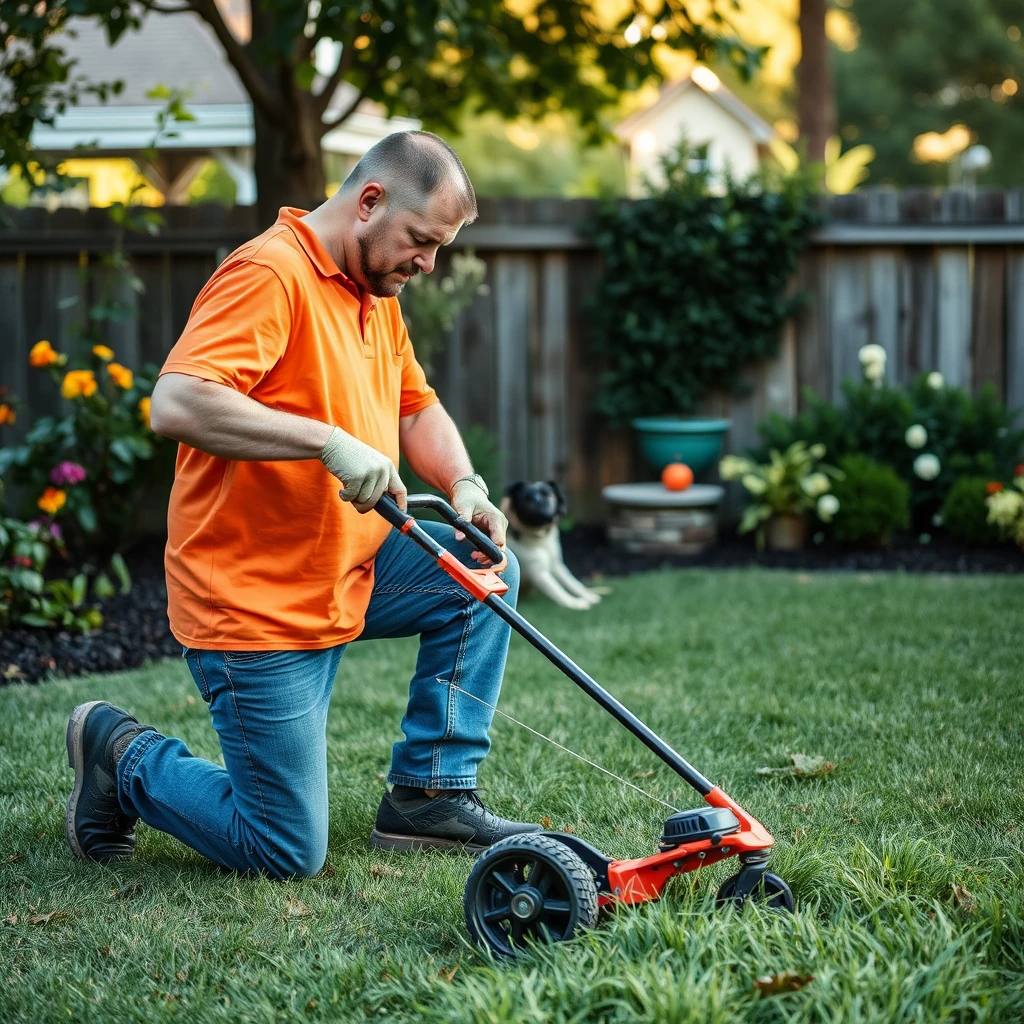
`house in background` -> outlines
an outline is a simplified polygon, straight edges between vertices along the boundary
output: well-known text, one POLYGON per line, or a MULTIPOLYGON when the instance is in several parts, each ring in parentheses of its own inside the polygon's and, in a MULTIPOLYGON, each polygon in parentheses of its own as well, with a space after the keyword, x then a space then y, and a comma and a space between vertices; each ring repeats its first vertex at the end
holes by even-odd
MULTIPOLYGON (((257 201, 253 167, 254 126, 251 102, 210 27, 194 14, 149 15, 138 32, 126 32, 114 47, 108 45, 103 30, 87 21, 75 25, 75 34, 62 41, 63 49, 77 60, 73 73, 91 82, 123 81, 123 91, 104 103, 89 95, 58 117, 54 126, 37 125, 31 139, 35 149, 65 159, 65 172, 83 179, 83 185, 56 198, 61 205, 105 205, 122 198, 140 169, 150 184, 137 199, 153 205, 186 203, 196 178, 216 161, 234 181, 235 203, 249 205, 257 201), (152 144, 156 131, 156 116, 166 102, 145 95, 158 85, 187 92, 185 107, 195 120, 173 124, 177 137, 162 140, 155 161, 142 160, 140 153, 152 144)), ((345 122, 322 137, 327 181, 339 184, 361 156, 380 139, 393 132, 420 128, 419 120, 386 117, 378 105, 365 100, 345 122)), ((343 82, 338 88, 324 117, 329 120, 350 103, 355 90, 343 82)), ((221 0, 226 17, 241 39, 248 35, 247 23, 229 0, 221 0)), ((317 54, 320 61, 337 61, 339 53, 328 50, 317 54)))
POLYGON ((767 152, 767 146, 774 134, 773 128, 730 91, 710 69, 697 65, 685 78, 662 87, 658 98, 651 106, 633 113, 614 128, 615 133, 628 149, 630 193, 641 195, 645 178, 655 183, 661 181, 660 158, 675 147, 683 136, 693 145, 708 143, 707 164, 714 175, 722 175, 728 165, 737 177, 745 177, 755 171, 767 152))

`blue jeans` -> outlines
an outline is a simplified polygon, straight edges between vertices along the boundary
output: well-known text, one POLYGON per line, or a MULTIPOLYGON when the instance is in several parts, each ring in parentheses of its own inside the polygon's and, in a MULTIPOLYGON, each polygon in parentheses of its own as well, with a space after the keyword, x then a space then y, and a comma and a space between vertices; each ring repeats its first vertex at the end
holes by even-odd
MULTIPOLYGON (((278 877, 315 875, 325 862, 328 830, 326 720, 333 684, 346 644, 320 650, 218 651, 183 648, 183 656, 210 712, 223 752, 225 768, 193 756, 181 740, 146 731, 132 741, 118 764, 119 798, 123 811, 174 837, 219 864, 238 871, 254 870, 278 877)), ((401 724, 405 739, 394 744, 389 782, 432 789, 474 788, 478 766, 488 751, 492 709, 456 690, 460 687, 492 705, 498 701, 511 627, 447 576, 430 556, 394 530, 376 555, 374 587, 361 639, 422 636, 406 714, 401 724)), ((470 565, 469 546, 455 544, 452 527, 424 521, 423 528, 470 565)), ((518 591, 518 566, 512 554, 502 576, 511 587, 503 599, 514 605, 518 591)))

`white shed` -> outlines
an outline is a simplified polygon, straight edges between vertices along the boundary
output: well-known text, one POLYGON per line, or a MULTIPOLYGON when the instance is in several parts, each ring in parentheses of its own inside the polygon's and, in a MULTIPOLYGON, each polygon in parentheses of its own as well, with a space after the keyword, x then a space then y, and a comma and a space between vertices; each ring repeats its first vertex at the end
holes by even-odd
POLYGON ((641 194, 645 177, 655 183, 660 180, 660 157, 672 149, 684 135, 691 144, 708 144, 708 163, 713 173, 722 174, 729 165, 736 176, 745 177, 756 170, 774 133, 773 128, 730 91, 710 69, 698 65, 684 78, 663 87, 658 98, 652 105, 629 116, 615 127, 615 134, 628 147, 630 187, 632 194, 641 194))

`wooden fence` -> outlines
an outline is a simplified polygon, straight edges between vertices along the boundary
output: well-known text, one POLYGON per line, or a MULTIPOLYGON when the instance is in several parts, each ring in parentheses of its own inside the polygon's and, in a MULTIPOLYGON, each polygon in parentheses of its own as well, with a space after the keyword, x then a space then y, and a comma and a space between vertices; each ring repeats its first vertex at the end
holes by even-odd
MULTIPOLYGON (((803 259, 795 285, 811 292, 812 304, 783 333, 778 358, 746 368, 744 396, 711 395, 705 411, 732 419, 728 448, 739 451, 756 440, 756 424, 769 410, 794 413, 805 388, 836 398, 842 379, 860 374, 856 351, 869 341, 883 345, 889 354, 888 378, 907 381, 920 371, 940 370, 948 382, 975 389, 989 381, 1012 406, 1024 405, 1024 191, 921 191, 868 190, 829 201, 829 221, 803 259)), ((455 247, 472 248, 488 263, 489 294, 476 297, 434 362, 433 383, 459 425, 480 424, 494 431, 505 454, 505 478, 556 478, 567 485, 576 512, 582 519, 602 519, 601 485, 649 477, 627 432, 606 430, 589 409, 598 370, 588 352, 586 303, 600 274, 600 260, 577 229, 594 212, 591 201, 483 200, 479 221, 460 232, 455 247)), ((27 351, 41 337, 65 347, 86 303, 95 302, 101 285, 97 254, 110 247, 113 234, 105 211, 6 211, 11 226, 0 230, 0 378, 35 411, 54 411, 54 395, 46 377, 28 370, 27 351)), ((124 295, 134 312, 114 330, 111 343, 126 364, 160 363, 186 322, 194 298, 221 258, 256 231, 252 208, 168 208, 165 228, 156 237, 130 236, 129 251, 145 290, 124 295)), ((24 421, 3 436, 7 441, 24 429, 24 421)))

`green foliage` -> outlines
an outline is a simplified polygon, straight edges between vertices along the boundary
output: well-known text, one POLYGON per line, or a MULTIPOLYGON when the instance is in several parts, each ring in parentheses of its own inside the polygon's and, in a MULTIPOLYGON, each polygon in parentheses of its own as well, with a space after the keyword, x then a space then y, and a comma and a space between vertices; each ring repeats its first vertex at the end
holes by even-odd
POLYGON ((483 283, 487 270, 485 262, 475 256, 472 250, 452 255, 448 274, 439 280, 432 275, 418 274, 408 281, 400 296, 403 318, 408 329, 418 360, 429 376, 433 358, 443 346, 446 334, 453 329, 461 312, 471 304, 475 295, 487 293, 489 287, 483 283))
POLYGON ((887 544, 894 530, 907 528, 910 524, 909 488, 892 468, 859 454, 849 454, 840 459, 839 467, 843 475, 834 485, 834 493, 839 502, 839 510, 832 525, 833 534, 839 542, 851 545, 867 544, 871 546, 887 544))
POLYGON ((953 536, 972 544, 984 545, 996 543, 1000 538, 998 528, 988 522, 988 507, 986 503, 988 479, 980 476, 965 476, 958 479, 949 490, 942 507, 941 514, 942 526, 953 536))
MULTIPOLYGON (((69 629, 84 633, 102 627, 103 615, 95 606, 86 607, 90 580, 85 572, 78 572, 71 577, 46 579, 44 573, 51 555, 55 552, 66 559, 67 555, 59 527, 44 518, 27 523, 10 517, 0 517, 0 629, 18 626, 47 627, 69 629)), ((93 582, 93 597, 98 598, 109 596, 102 582, 106 577, 101 573, 93 582)))
POLYGON ((803 296, 787 292, 798 258, 819 218, 811 207, 808 177, 784 177, 766 169, 741 182, 728 177, 722 195, 714 194, 704 150, 681 145, 663 161, 666 184, 646 200, 606 207, 587 228, 603 258, 604 275, 590 304, 593 348, 605 364, 595 408, 618 425, 638 416, 683 415, 693 412, 711 388, 736 388, 742 367, 752 359, 772 356, 778 349, 780 327, 804 301, 803 296))
POLYGON ((771 448, 782 448, 798 440, 823 443, 834 457, 858 452, 892 467, 910 485, 914 525, 927 531, 954 481, 962 475, 987 475, 991 478, 1009 478, 1024 446, 1024 430, 1014 428, 1012 416, 990 385, 973 396, 964 389, 929 384, 929 375, 922 375, 909 387, 849 381, 843 383, 844 404, 838 406, 809 392, 805 395, 807 410, 791 420, 773 413, 757 428, 764 444, 752 454, 758 459, 771 448), (938 476, 924 480, 914 469, 915 460, 922 454, 934 454, 940 463, 938 476), (913 448, 908 444, 907 431, 915 425, 925 428, 927 438, 922 448, 913 448))
POLYGON ((826 453, 825 445, 818 444, 809 446, 798 440, 783 451, 771 449, 766 465, 730 455, 721 460, 719 469, 722 480, 739 479, 752 498, 743 515, 738 529, 741 534, 756 529, 758 546, 764 546, 764 523, 774 515, 802 515, 814 511, 823 522, 830 521, 833 513, 827 495, 831 488, 833 479, 840 479, 842 474, 833 467, 820 462, 826 453))
POLYGON ((992 150, 992 166, 981 178, 985 183, 1012 186, 1024 184, 1024 166, 1018 157, 1024 144, 1024 89, 1009 96, 998 87, 1005 79, 1024 82, 1024 52, 1018 32, 1024 28, 1024 8, 1019 0, 910 0, 894 4, 883 0, 857 0, 848 6, 858 28, 857 46, 849 52, 832 48, 836 90, 837 122, 844 137, 853 144, 867 143, 877 149, 871 172, 872 182, 900 185, 948 184, 950 171, 945 163, 922 163, 913 158, 913 140, 919 134, 934 131, 943 133, 956 123, 967 125, 976 139, 992 150))

